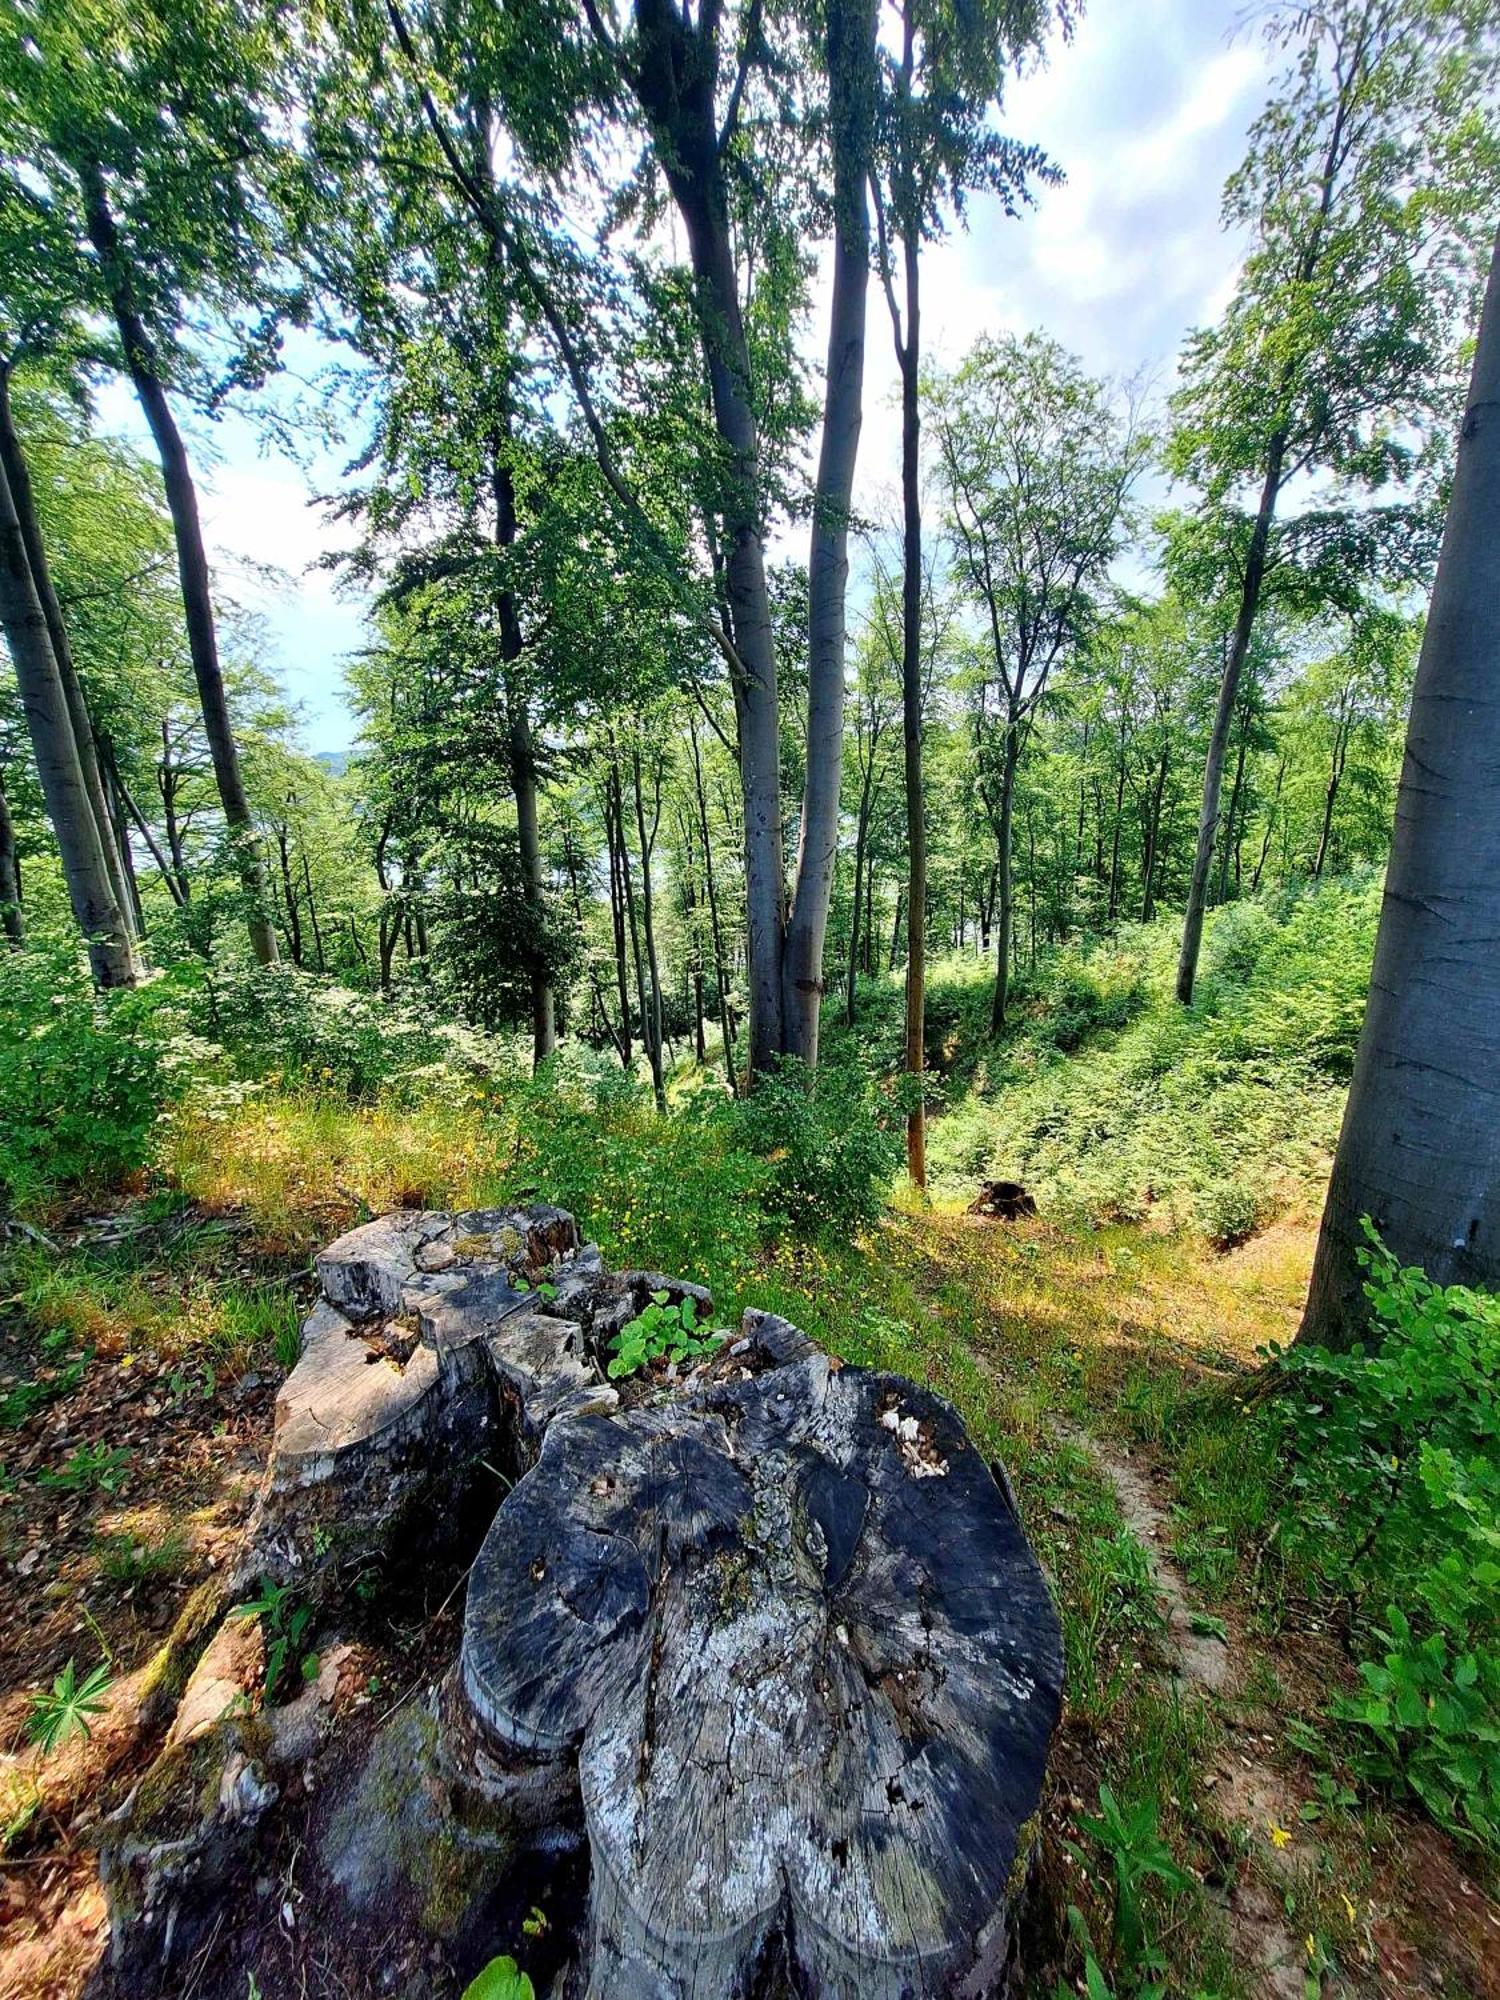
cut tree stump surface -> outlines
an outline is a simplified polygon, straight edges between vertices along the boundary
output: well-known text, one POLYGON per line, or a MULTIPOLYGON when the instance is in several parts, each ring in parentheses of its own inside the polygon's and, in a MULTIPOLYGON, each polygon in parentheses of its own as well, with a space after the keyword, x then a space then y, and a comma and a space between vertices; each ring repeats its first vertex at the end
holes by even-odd
POLYGON ((1061 1687, 1063 1646, 1051 1597, 1007 1496, 946 1401, 901 1377, 839 1365, 786 1321, 755 1311, 680 1377, 655 1369, 616 1387, 605 1378, 609 1340, 656 1295, 693 1300, 699 1324, 712 1323, 705 1290, 649 1272, 610 1273, 563 1212, 539 1208, 462 1214, 405 1211, 349 1232, 316 1260, 325 1297, 305 1324, 303 1357, 282 1390, 275 1448, 241 1573, 313 1580, 339 1547, 389 1538, 409 1497, 442 1489, 481 1459, 513 1477, 469 1577, 461 1656, 432 1711, 445 1778, 483 1802, 498 1858, 584 1826, 591 1886, 565 1991, 570 2000, 727 2000, 785 1994, 839 2000, 1001 1994, 1011 1973, 1016 1915, 1061 1687))
POLYGON ((900 1378, 845 1368, 814 1352, 759 1373, 721 1362, 666 1405, 552 1426, 537 1466, 505 1501, 470 1580, 462 1684, 484 1728, 503 1750, 578 1757, 593 1875, 588 1994, 725 1996, 749 1991, 760 1965, 795 1964, 799 1991, 864 2000, 913 1994, 998 1991, 1008 1952, 1012 1874, 1038 1795, 1061 1689, 1061 1638, 1046 1586, 1001 1492, 948 1404, 900 1378))

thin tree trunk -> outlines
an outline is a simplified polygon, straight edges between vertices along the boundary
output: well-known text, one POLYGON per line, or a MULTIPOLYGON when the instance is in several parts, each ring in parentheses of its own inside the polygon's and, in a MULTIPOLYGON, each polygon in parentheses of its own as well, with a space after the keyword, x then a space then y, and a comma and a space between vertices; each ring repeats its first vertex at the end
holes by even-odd
POLYGON ((1444 536, 1416 677, 1368 1005, 1324 1215, 1300 1341, 1342 1348, 1368 1333, 1370 1319, 1357 1259, 1366 1215, 1401 1266, 1419 1265, 1434 1283, 1490 1288, 1500 1282, 1500 1118, 1496 1114, 1496 1080, 1500 1073, 1500 699, 1494 669, 1500 650, 1500 254, 1496 240, 1444 536))
POLYGON ((248 906, 248 926, 253 953, 263 966, 277 962, 275 933, 266 909, 264 872, 231 724, 218 653, 208 565, 190 464, 162 382, 157 349, 135 304, 132 276, 123 253, 98 166, 88 161, 81 168, 87 230, 104 272, 126 366, 157 448, 175 539, 188 642, 216 782, 248 906))
MULTIPOLYGON (((621 1047, 605 1008, 597 961, 591 951, 586 959, 591 995, 591 1027, 607 1036, 618 1054, 621 1047)), ((567 871, 577 927, 581 939, 585 933, 585 918, 578 872, 579 854, 569 831, 565 829, 564 846, 564 864, 567 871)))
MULTIPOLYGON (((317 912, 307 853, 304 845, 300 858, 305 897, 313 933, 318 972, 323 975, 327 970, 325 949, 317 912)), ((425 958, 425 937, 420 948, 425 958)))
POLYGON ((24 945, 25 929, 22 909, 20 876, 14 827, 3 785, 0 781, 0 927, 11 949, 19 949, 24 945))
POLYGON ((1248 746, 1249 716, 1247 707, 1242 710, 1236 765, 1229 803, 1224 822, 1216 900, 1221 905, 1227 901, 1229 863, 1234 844, 1236 822, 1242 793, 1248 746))
MULTIPOLYGON (((659 1112, 666 1110, 662 1063, 663 1035, 663 1004, 653 916, 652 860, 654 851, 655 830, 647 837, 639 743, 638 738, 632 741, 632 770, 636 820, 640 845, 642 880, 641 904, 646 966, 649 976, 650 1029, 648 1051, 651 1061, 654 1093, 659 1112)), ((646 999, 643 995, 643 1019, 646 999)))
POLYGON ((290 951, 294 963, 299 969, 303 967, 303 943, 298 900, 293 884, 290 866, 289 835, 287 824, 281 823, 276 828, 276 840, 290 951))
POLYGON ((1279 494, 1286 441, 1281 433, 1272 440, 1263 487, 1248 553, 1238 616, 1222 676, 1206 762, 1202 804, 1176 981, 1176 997, 1183 1006, 1191 1005, 1201 947, 1210 873, 1219 829, 1219 805, 1224 761, 1238 694, 1240 678, 1252 635, 1264 579, 1269 540, 1279 494))
POLYGON ((633 1044, 628 977, 626 933, 626 903, 621 852, 623 836, 616 816, 613 765, 606 775, 605 802, 605 823, 610 872, 611 911, 617 986, 621 1013, 621 1026, 618 1046, 622 1066, 628 1074, 633 1067, 633 1044))
POLYGON ((112 745, 107 738, 96 742, 101 779, 104 785, 114 853, 124 879, 132 930, 137 940, 145 939, 146 932, 145 917, 126 820, 126 814, 112 745))
POLYGON ((1280 798, 1286 770, 1287 760, 1284 754, 1278 765, 1277 778, 1260 853, 1251 883, 1251 893, 1258 891, 1275 832, 1280 798))
POLYGON ((180 908, 186 907, 188 899, 185 888, 176 870, 163 852, 152 830, 119 773, 117 766, 112 764, 111 779, 130 818, 139 832, 176 906, 180 908))
MULTIPOLYGON (((905 282, 905 339, 898 342, 902 401, 903 588, 902 712, 908 871, 908 958, 905 997, 905 1059, 907 1074, 915 1079, 906 1132, 908 1175, 915 1188, 927 1188, 925 1108, 922 1080, 925 1064, 925 1002, 927 886, 927 848, 923 762, 922 663, 922 530, 920 500, 920 216, 909 211, 903 220, 903 259, 905 282)), ((906 16, 906 76, 910 76, 913 25, 909 7, 906 16)))
POLYGON ((888 961, 888 970, 893 971, 898 963, 902 930, 903 917, 905 910, 905 883, 899 883, 897 890, 897 894, 888 961))
POLYGON ((11 365, 0 360, 0 464, 4 467, 36 593, 41 605, 74 732, 80 766, 98 829, 100 843, 118 907, 137 936, 140 930, 118 834, 104 790, 95 735, 50 570, 37 514, 28 464, 14 419, 10 396, 11 365))
POLYGON ((73 724, 7 478, 0 465, 0 621, 13 661, 46 805, 58 843, 73 915, 88 945, 94 982, 102 988, 135 986, 140 976, 132 941, 105 859, 97 821, 82 770, 73 724))
MULTIPOLYGON (((556 1048, 556 1003, 545 954, 542 930, 545 918, 546 877, 540 838, 535 745, 524 695, 517 682, 516 667, 524 650, 524 639, 513 593, 507 585, 499 591, 498 616, 508 712, 511 777, 516 807, 523 890, 534 934, 528 941, 532 997, 533 1063, 538 1067, 556 1048)), ((507 404, 504 434, 494 441, 492 458, 496 546, 508 553, 515 544, 518 529, 514 480, 509 461, 509 409, 507 404)))
POLYGON ((732 1094, 737 1088, 733 1048, 734 1037, 728 993, 728 977, 713 862, 713 855, 699 745, 695 723, 691 721, 689 727, 694 770, 695 791, 704 856, 705 888, 709 905, 716 977, 719 996, 726 1076, 732 1094))
POLYGON ((619 837, 620 860, 641 1027, 641 1039, 645 1048, 655 1097, 661 1107, 663 1088, 660 1074, 661 1048, 653 1033, 653 1015, 649 1000, 630 854, 624 831, 623 788, 617 762, 612 767, 616 821, 619 837))
POLYGON ((1170 756, 1170 737, 1164 728, 1163 744, 1150 808, 1143 865, 1143 879, 1142 924, 1151 923, 1155 914, 1155 882, 1164 794, 1167 780, 1170 756))
POLYGON ((1006 1026, 1013 915, 1013 813, 1015 781, 1019 750, 1016 724, 1012 720, 1007 727, 1003 764, 997 834, 998 913, 996 959, 997 971, 991 1018, 991 1034, 998 1035, 1006 1026))
POLYGON ((861 932, 861 898, 865 888, 868 843, 876 746, 872 736, 862 777, 860 799, 857 818, 851 922, 845 1002, 845 1024, 852 1026, 855 1018, 861 932))
POLYGON ((1125 730, 1122 722, 1113 823, 1107 911, 1107 921, 1112 927, 1117 919, 1119 907, 1120 866, 1124 792, 1126 779, 1125 750, 1125 730))
POLYGON ((177 812, 177 797, 181 782, 181 771, 172 758, 169 722, 164 716, 161 725, 163 760, 158 773, 159 790, 162 798, 168 846, 177 887, 173 894, 180 907, 186 907, 191 897, 191 885, 185 862, 185 831, 177 812))
POLYGON ((874 140, 877 0, 839 0, 824 11, 834 189, 834 255, 822 438, 813 509, 809 571, 808 703, 805 777, 794 893, 783 950, 783 1041, 786 1052, 815 1067, 818 1053, 826 933, 838 843, 844 710, 848 522, 861 426, 870 246, 867 188, 874 140))
POLYGON ((1313 879, 1318 880, 1322 878, 1330 846, 1335 807, 1347 758, 1349 728, 1341 715, 1336 734, 1334 751, 1327 785, 1320 834, 1313 871, 1313 879))

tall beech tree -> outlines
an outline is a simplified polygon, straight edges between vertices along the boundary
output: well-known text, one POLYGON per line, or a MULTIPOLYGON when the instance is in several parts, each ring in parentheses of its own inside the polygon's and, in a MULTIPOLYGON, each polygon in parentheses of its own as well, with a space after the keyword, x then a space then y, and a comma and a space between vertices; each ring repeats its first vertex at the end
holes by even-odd
POLYGON ((130 930, 111 879, 79 755, 74 726, 41 598, 38 594, 9 480, 0 464, 0 623, 14 664, 37 767, 59 850, 73 914, 87 943, 95 983, 104 988, 133 986, 140 976, 130 930))
POLYGON ((1371 1322, 1358 1259, 1366 1216, 1401 1265, 1420 1265, 1435 1283, 1493 1286, 1500 1281, 1500 1124, 1494 1102, 1500 1063, 1500 823, 1500 540, 1500 242, 1496 239, 1439 562, 1417 669, 1370 993, 1323 1219, 1300 1341, 1340 1348, 1363 1336, 1371 1322))
MULTIPOLYGON (((168 389, 187 388, 210 408, 234 382, 256 380, 272 355, 280 300, 276 288, 276 209, 266 191, 276 155, 267 135, 275 16, 230 0, 188 0, 144 14, 113 0, 36 0, 26 30, 0 64, 0 108, 10 124, 9 144, 25 156, 53 248, 54 316, 100 315, 116 329, 118 365, 130 380, 157 448, 175 537, 189 647, 224 817, 242 882, 252 947, 262 963, 275 961, 276 943, 265 901, 264 873, 224 690, 209 572, 192 473, 168 389), (219 380, 185 335, 190 321, 211 319, 226 355, 219 380)), ((85 350, 94 363, 107 358, 95 336, 85 350)))
POLYGON ((51 648, 71 720, 78 760, 115 901, 131 933, 136 929, 125 864, 105 792, 94 725, 74 660, 73 649, 56 591, 40 525, 26 453, 15 419, 12 392, 13 364, 0 357, 0 466, 4 470, 35 589, 46 621, 51 648))
POLYGON ((1053 341, 1034 333, 1022 339, 980 340, 955 373, 932 378, 930 404, 940 486, 958 583, 982 631, 987 657, 978 681, 977 718, 981 793, 995 831, 998 878, 998 929, 992 1027, 997 1034, 1005 1026, 1014 911, 1013 853, 1016 771, 1055 669, 1086 642, 1109 566, 1125 534, 1127 498, 1152 449, 1133 406, 1117 409, 1109 391, 1053 341))
POLYGON ((1432 552, 1420 510, 1406 495, 1454 393, 1457 350, 1474 269, 1474 217, 1491 212, 1476 192, 1494 188, 1494 149, 1483 107, 1491 78, 1481 10, 1464 0, 1282 0, 1267 33, 1292 52, 1288 75, 1251 131, 1249 153, 1224 190, 1224 226, 1251 232, 1251 248, 1224 320, 1189 337, 1168 456, 1172 469, 1198 484, 1239 587, 1206 761, 1201 812, 1177 977, 1178 1000, 1191 1003, 1220 820, 1222 781, 1242 671, 1268 583, 1277 569, 1305 603, 1321 585, 1342 590, 1361 572, 1401 582, 1422 574, 1432 552), (1394 486, 1402 498, 1352 515, 1340 502, 1347 491, 1371 496, 1394 486), (1284 520, 1283 498, 1302 479, 1308 501, 1284 520), (1251 511, 1239 497, 1259 489, 1251 511))
MULTIPOLYGON (((907 833, 907 901, 909 944, 906 975, 906 1072, 920 1078, 924 1068, 927 840, 922 760, 923 576, 920 425, 921 335, 920 252, 924 239, 941 234, 947 208, 962 216, 967 194, 988 191, 1012 215, 1032 176, 1059 178, 1039 150, 1018 145, 993 130, 988 113, 1002 101, 1006 69, 1040 47, 1055 10, 1045 0, 997 0, 975 7, 944 0, 905 0, 900 9, 900 50, 884 56, 874 183, 878 221, 878 269, 887 304, 901 386, 902 588, 902 720, 907 833)), ((925 1104, 919 1087, 907 1111, 907 1157, 910 1179, 925 1187, 925 1104)), ((1055 9, 1065 34, 1071 31, 1074 9, 1065 0, 1055 9)))

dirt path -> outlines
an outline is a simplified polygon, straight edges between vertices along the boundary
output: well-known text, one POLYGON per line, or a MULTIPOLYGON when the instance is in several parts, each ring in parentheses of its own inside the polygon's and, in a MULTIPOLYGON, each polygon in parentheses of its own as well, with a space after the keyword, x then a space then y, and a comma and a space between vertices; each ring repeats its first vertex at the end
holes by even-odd
MULTIPOLYGON (((1243 1681, 1246 1663, 1237 1636, 1223 1619, 1206 1617, 1193 1603, 1185 1577, 1167 1550, 1168 1515, 1147 1472, 1134 1460, 1072 1426, 1056 1426, 1059 1437, 1088 1455, 1113 1488, 1124 1522, 1143 1547, 1164 1620, 1160 1643, 1165 1674, 1206 1700, 1230 1696, 1243 1681)), ((1249 1843, 1250 1853, 1262 1853, 1272 1873, 1292 1883, 1299 1869, 1314 1862, 1313 1849, 1297 1836, 1302 1802, 1286 1778, 1261 1755, 1255 1735, 1241 1731, 1233 1748, 1222 1751, 1204 1782, 1223 1833, 1249 1843)), ((1242 1864, 1233 1885, 1220 1897, 1236 1952, 1247 1966, 1259 1968, 1268 2000, 1304 2000, 1304 1953, 1287 1929, 1271 1888, 1242 1864)), ((1348 1990, 1336 1985, 1324 1989, 1331 1993, 1348 1990)))

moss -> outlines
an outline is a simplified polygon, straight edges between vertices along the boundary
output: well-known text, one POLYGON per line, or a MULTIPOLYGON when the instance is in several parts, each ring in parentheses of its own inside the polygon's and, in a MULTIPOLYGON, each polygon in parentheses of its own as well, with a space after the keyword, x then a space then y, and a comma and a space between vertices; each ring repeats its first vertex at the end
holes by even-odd
POLYGON ((143 1724, 157 1726, 180 1699, 192 1671, 216 1627, 225 1604, 226 1592, 222 1578, 215 1577, 205 1580, 189 1594, 166 1640, 145 1668, 141 1686, 140 1702, 143 1724))
POLYGON ((1007 1906, 1013 1910, 1019 1907, 1031 1884, 1038 1854, 1041 1832, 1041 1811, 1039 1807, 1018 1829, 1015 1852, 1006 1887, 1007 1906))

